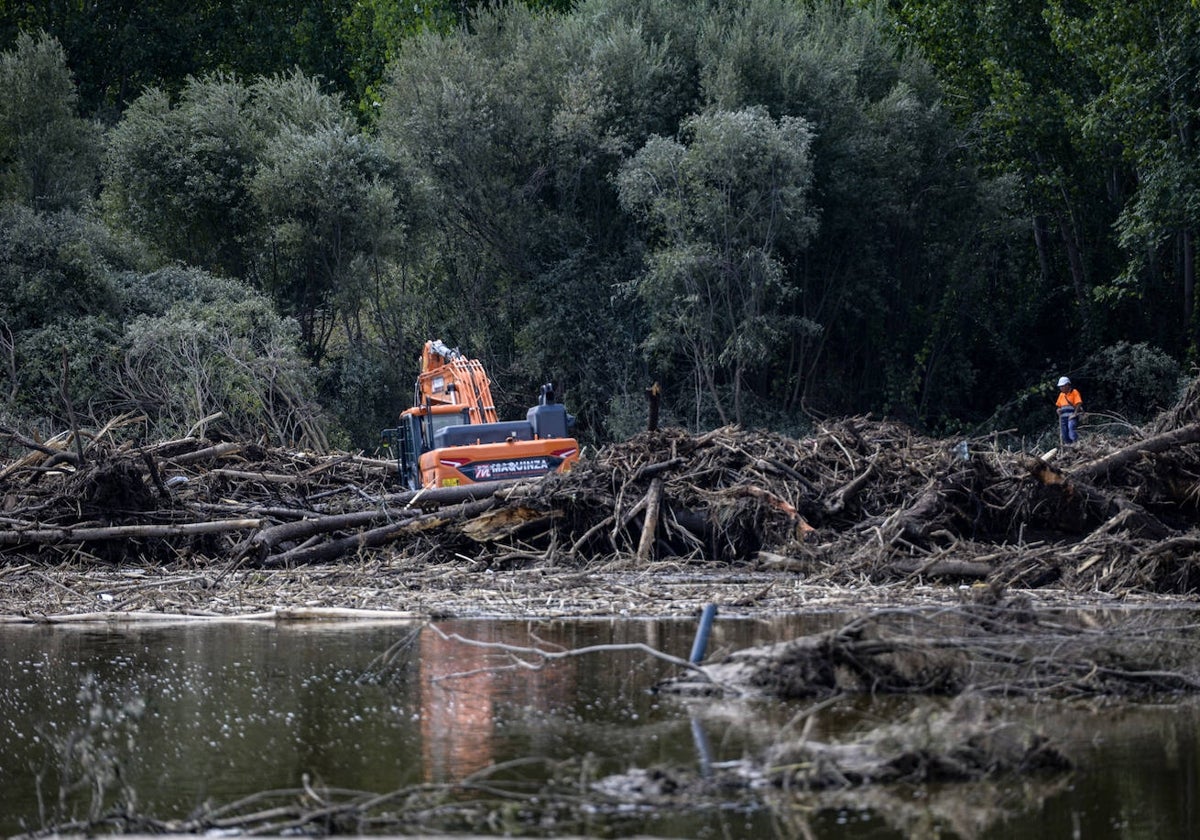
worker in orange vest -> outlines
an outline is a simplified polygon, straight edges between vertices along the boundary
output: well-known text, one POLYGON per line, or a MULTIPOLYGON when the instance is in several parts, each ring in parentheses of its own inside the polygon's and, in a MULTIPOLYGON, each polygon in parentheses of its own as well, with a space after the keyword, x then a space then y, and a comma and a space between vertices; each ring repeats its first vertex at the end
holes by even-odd
POLYGON ((1081 393, 1073 386, 1068 376, 1061 376, 1058 381, 1059 392, 1056 403, 1056 408, 1060 424, 1060 439, 1063 444, 1074 443, 1077 439, 1077 424, 1083 413, 1083 405, 1081 393))

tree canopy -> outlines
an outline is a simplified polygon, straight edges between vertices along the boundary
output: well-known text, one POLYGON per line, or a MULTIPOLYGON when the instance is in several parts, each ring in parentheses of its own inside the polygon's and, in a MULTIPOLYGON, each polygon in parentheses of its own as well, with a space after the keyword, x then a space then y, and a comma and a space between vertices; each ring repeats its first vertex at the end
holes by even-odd
POLYGON ((595 0, 505 3, 308 0, 302 4, 211 0, 194 4, 9 2, 0 6, 0 76, 13 94, 0 105, 0 415, 51 428, 65 400, 96 414, 137 406, 170 430, 220 412, 232 431, 365 447, 407 402, 422 342, 439 337, 486 362, 505 416, 524 411, 542 382, 553 380, 591 442, 625 436, 639 427, 645 386, 660 381, 668 421, 699 427, 732 422, 794 432, 831 413, 886 413, 929 431, 1051 428, 1052 381, 1064 372, 1128 419, 1146 415, 1170 399, 1183 366, 1197 356, 1195 257, 1200 10, 1194 3, 1028 0, 965 4, 943 0, 595 0))

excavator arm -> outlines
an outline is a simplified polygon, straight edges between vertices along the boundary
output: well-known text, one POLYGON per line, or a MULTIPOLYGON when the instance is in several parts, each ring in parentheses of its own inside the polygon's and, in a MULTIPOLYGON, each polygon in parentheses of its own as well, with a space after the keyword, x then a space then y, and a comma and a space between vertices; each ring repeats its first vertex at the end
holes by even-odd
POLYGON ((470 423, 495 423, 498 418, 490 390, 490 382, 482 365, 478 360, 468 359, 456 348, 449 348, 442 341, 435 339, 425 342, 422 354, 421 371, 417 380, 415 405, 449 405, 464 406, 469 410, 470 423))

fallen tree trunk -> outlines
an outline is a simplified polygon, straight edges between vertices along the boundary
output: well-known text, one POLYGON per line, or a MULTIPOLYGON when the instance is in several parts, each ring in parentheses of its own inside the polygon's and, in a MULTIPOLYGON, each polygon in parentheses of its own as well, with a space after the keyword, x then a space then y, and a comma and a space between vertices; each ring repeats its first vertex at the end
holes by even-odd
POLYGON ((925 542, 932 525, 945 506, 945 502, 941 486, 933 482, 908 506, 896 511, 890 516, 880 529, 889 545, 903 537, 918 544, 925 542))
POLYGON ((828 515, 834 515, 842 512, 848 500, 861 490, 873 476, 879 455, 877 453, 871 459, 863 472, 842 486, 827 498, 822 505, 823 512, 828 515))
POLYGON ((12 530, 0 532, 0 544, 15 545, 30 543, 46 544, 114 540, 133 538, 185 536, 229 532, 259 528, 262 524, 263 519, 235 519, 209 522, 162 525, 139 525, 71 528, 47 528, 23 530, 12 530))
POLYGON ((425 488, 418 490, 386 495, 378 499, 379 503, 391 506, 414 506, 418 508, 429 506, 439 506, 470 501, 493 495, 500 491, 528 481, 528 479, 507 479, 498 481, 440 488, 425 488))
POLYGON ((6 426, 0 426, 0 435, 11 439, 23 446, 60 461, 65 460, 77 466, 81 463, 78 456, 66 449, 53 447, 31 439, 6 426))
POLYGON ((1069 506, 1077 504, 1086 521, 1106 523, 1119 513, 1125 514, 1123 522, 1130 534, 1151 539, 1162 539, 1175 534, 1173 530, 1143 508, 1118 493, 1108 493, 1081 479, 1062 473, 1040 458, 1026 458, 1022 463, 1033 477, 1046 486, 1060 486, 1063 500, 1069 506))
POLYGON ((892 564, 897 571, 909 576, 925 576, 933 578, 946 578, 972 580, 982 580, 987 578, 994 569, 990 564, 979 562, 938 558, 926 561, 910 560, 897 560, 892 564))
POLYGON ((304 546, 265 558, 259 565, 266 567, 290 566, 338 560, 354 555, 361 549, 382 546, 405 535, 440 527, 479 515, 496 505, 497 500, 493 497, 469 503, 464 503, 456 510, 426 514, 401 522, 393 523, 343 538, 311 546, 304 546))
POLYGON ((1200 423, 1194 423, 1184 427, 1160 434, 1145 440, 1138 441, 1113 453, 1072 470, 1072 474, 1082 480, 1095 480, 1105 476, 1117 468, 1134 463, 1144 455, 1168 451, 1187 444, 1200 442, 1200 423))
POLYGON ((651 482, 647 495, 646 511, 636 556, 640 562, 644 563, 650 560, 658 527, 660 506, 663 490, 663 480, 656 476, 651 482))
POLYGON ((234 442, 223 442, 202 449, 168 458, 169 462, 178 465, 184 465, 237 453, 243 449, 243 444, 234 442))
POLYGON ((254 481, 268 483, 294 483, 304 480, 304 476, 275 473, 239 471, 225 468, 218 468, 210 471, 211 475, 222 476, 245 481, 254 481))
POLYGON ((255 553, 261 561, 273 549, 281 543, 293 540, 305 539, 320 534, 326 534, 349 528, 357 528, 383 520, 399 518, 406 522, 419 515, 419 511, 413 510, 388 511, 384 510, 372 510, 338 515, 321 516, 284 523, 260 531, 249 539, 238 555, 245 556, 255 553))

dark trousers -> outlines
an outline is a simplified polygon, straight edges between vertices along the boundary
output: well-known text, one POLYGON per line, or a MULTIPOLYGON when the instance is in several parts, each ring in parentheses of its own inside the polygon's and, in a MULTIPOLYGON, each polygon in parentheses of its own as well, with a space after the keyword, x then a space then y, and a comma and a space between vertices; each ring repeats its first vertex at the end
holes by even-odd
POLYGON ((1073 443, 1077 441, 1077 420, 1075 410, 1070 407, 1065 407, 1060 410, 1060 436, 1063 443, 1073 443))

